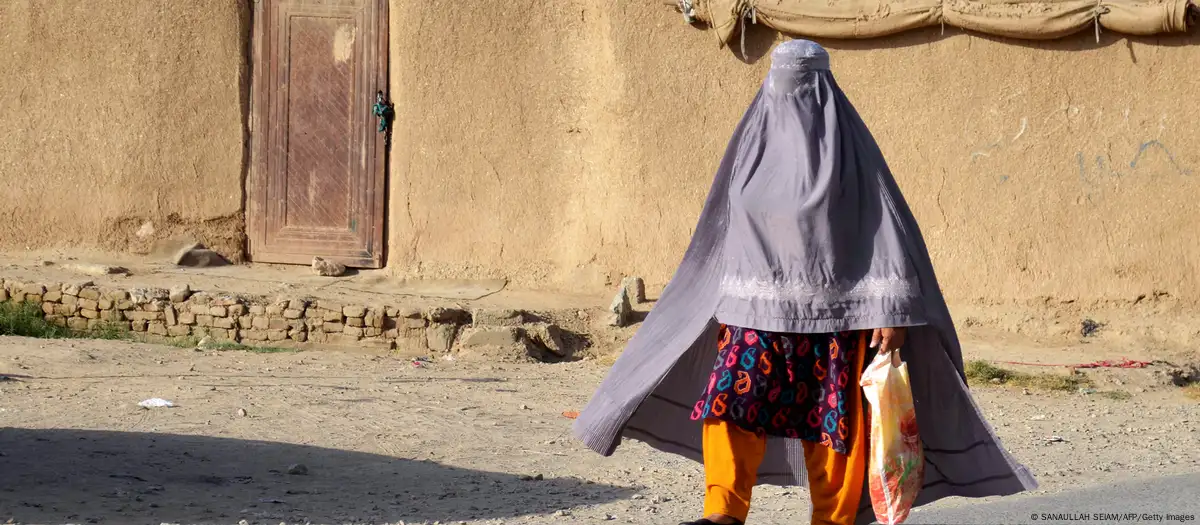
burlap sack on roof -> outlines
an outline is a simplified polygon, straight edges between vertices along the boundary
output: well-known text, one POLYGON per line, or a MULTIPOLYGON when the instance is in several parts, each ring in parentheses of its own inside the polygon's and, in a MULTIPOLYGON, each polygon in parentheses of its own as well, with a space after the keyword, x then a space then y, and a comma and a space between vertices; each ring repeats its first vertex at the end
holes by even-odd
POLYGON ((1131 35, 1148 35, 1188 31, 1191 0, 822 0, 689 0, 698 18, 713 27, 722 44, 728 43, 737 33, 744 18, 788 34, 821 38, 860 39, 879 37, 919 28, 944 24, 981 33, 1018 39, 1039 40, 1060 38, 1098 25, 1106 30, 1131 35))

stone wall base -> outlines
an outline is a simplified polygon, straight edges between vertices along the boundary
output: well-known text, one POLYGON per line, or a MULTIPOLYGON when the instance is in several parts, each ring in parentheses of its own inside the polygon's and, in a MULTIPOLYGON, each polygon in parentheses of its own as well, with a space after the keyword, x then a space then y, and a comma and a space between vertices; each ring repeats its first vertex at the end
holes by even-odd
POLYGON ((568 358, 584 344, 583 339, 532 313, 514 310, 471 310, 441 307, 420 308, 351 304, 308 298, 271 299, 191 290, 186 284, 172 289, 99 287, 87 280, 69 283, 39 283, 0 278, 0 301, 36 305, 48 321, 76 331, 114 331, 179 342, 205 339, 255 346, 295 347, 299 346, 352 348, 417 356, 458 354, 491 358, 554 361, 568 358))

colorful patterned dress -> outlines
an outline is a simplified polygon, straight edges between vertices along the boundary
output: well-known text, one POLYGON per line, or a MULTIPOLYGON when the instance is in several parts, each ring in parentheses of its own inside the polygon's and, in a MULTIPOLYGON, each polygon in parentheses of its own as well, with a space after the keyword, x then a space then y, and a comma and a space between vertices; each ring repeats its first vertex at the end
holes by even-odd
POLYGON ((862 332, 799 334, 768 332, 721 324, 716 363, 704 393, 693 409, 691 420, 719 419, 759 434, 801 439, 823 444, 844 455, 851 445, 846 418, 848 410, 862 410, 846 404, 848 388, 858 388, 856 352, 860 351, 862 332))

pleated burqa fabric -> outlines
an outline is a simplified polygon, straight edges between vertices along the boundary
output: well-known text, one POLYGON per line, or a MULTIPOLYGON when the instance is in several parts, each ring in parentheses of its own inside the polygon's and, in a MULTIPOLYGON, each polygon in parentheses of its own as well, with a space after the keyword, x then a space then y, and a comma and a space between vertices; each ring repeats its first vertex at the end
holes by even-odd
MULTIPOLYGON (((690 420, 692 408, 707 381, 715 358, 717 323, 781 332, 812 333, 909 326, 902 357, 908 363, 926 462, 924 486, 917 505, 950 496, 979 497, 1012 494, 1037 487, 1032 474, 1009 455, 983 417, 966 387, 960 345, 920 231, 871 134, 832 76, 827 52, 814 42, 793 39, 773 51, 771 70, 732 138, 721 163, 684 259, 657 303, 575 422, 574 432, 590 449, 611 456, 624 437, 640 440, 660 450, 702 461, 701 424, 690 420)), ((801 441, 771 437, 759 474, 759 483, 808 486, 801 441)), ((863 524, 874 518, 865 498, 858 518, 863 524)))

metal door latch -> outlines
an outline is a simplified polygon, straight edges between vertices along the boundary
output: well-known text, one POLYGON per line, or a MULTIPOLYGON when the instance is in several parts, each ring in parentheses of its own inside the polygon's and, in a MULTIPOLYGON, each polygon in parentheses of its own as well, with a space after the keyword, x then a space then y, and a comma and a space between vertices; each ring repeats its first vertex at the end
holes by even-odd
POLYGON ((372 111, 375 117, 378 118, 378 127, 377 131, 380 133, 386 133, 390 131, 391 125, 394 118, 394 105, 388 101, 382 91, 377 91, 376 102, 373 107, 372 111))

